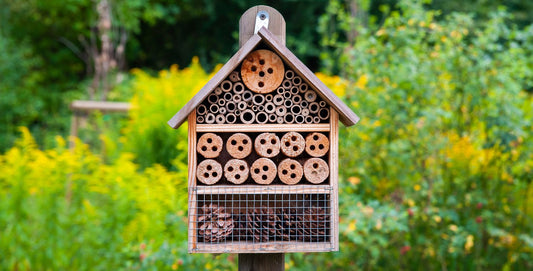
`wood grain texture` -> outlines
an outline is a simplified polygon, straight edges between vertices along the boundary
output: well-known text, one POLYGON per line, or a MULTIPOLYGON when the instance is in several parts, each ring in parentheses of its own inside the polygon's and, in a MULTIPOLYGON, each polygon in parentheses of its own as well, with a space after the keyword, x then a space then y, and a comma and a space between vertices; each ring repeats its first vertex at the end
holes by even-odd
POLYGON ((244 125, 240 124, 225 124, 221 125, 217 124, 197 124, 197 132, 263 132, 267 131, 272 132, 288 132, 292 131, 297 132, 326 132, 330 130, 330 124, 326 123, 322 124, 257 124, 244 125))
POLYGON ((242 194, 329 194, 331 191, 331 185, 299 185, 295 186, 281 185, 271 185, 267 186, 261 185, 241 185, 237 186, 233 185, 217 185, 215 186, 197 186, 196 189, 197 189, 196 193, 200 195, 203 194, 231 194, 235 195, 242 194))
POLYGON ((238 271, 281 271, 285 269, 284 253, 256 254, 251 254, 239 254, 238 261, 238 271))
POLYGON ((196 186, 196 176, 197 160, 196 143, 197 139, 196 130, 196 110, 193 110, 188 116, 188 188, 189 192, 188 205, 189 214, 188 219, 189 229, 188 236, 188 249, 190 253, 196 249, 197 241, 197 233, 195 229, 197 228, 196 223, 196 212, 197 208, 196 195, 193 191, 196 186))
POLYGON ((287 48, 268 30, 262 27, 257 34, 262 37, 264 42, 265 42, 282 57, 293 70, 313 86, 317 90, 319 95, 332 106, 340 114, 340 119, 345 126, 351 126, 355 124, 359 121, 359 117, 345 104, 322 82, 318 79, 310 69, 305 65, 287 48))
POLYGON ((239 50, 208 82, 192 99, 171 118, 168 122, 169 126, 175 129, 179 127, 185 120, 191 111, 195 111, 196 107, 217 87, 219 83, 223 81, 242 61, 256 46, 262 39, 257 35, 253 35, 239 50))
POLYGON ((280 85, 283 80, 285 71, 283 61, 276 54, 269 50, 261 49, 252 52, 246 57, 241 66, 241 74, 244 84, 251 90, 256 93, 260 93, 264 94, 272 92, 280 85))
POLYGON ((275 9, 271 7, 262 5, 258 5, 250 8, 244 12, 239 21, 239 47, 242 47, 254 34, 254 30, 255 26, 256 16, 259 11, 265 11, 269 13, 269 23, 268 27, 269 31, 273 33, 280 41, 285 46, 286 34, 286 27, 285 21, 282 15, 275 9))
POLYGON ((339 221, 338 193, 338 159, 339 152, 338 147, 338 115, 336 111, 332 109, 331 112, 330 125, 331 123, 330 140, 330 182, 332 187, 331 200, 331 231, 332 243, 334 247, 334 251, 339 251, 339 237, 338 233, 339 221))
POLYGON ((310 242, 288 241, 276 241, 260 243, 243 242, 230 242, 222 244, 207 244, 201 243, 197 244, 197 248, 192 252, 197 253, 250 253, 251 250, 255 253, 274 253, 305 252, 325 252, 334 251, 333 245, 329 242, 310 242))
POLYGON ((86 101, 76 100, 71 103, 69 107, 73 111, 91 111, 114 112, 125 112, 129 111, 131 107, 131 103, 121 102, 117 102, 95 101, 86 101))

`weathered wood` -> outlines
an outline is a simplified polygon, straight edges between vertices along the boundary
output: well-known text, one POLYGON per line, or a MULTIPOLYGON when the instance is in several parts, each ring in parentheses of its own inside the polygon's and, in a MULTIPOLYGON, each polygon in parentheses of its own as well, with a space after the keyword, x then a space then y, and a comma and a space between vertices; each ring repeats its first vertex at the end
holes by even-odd
POLYGON ((275 9, 271 7, 262 5, 258 5, 250 8, 244 12, 239 21, 239 47, 242 47, 246 42, 249 39, 254 35, 255 24, 256 18, 257 13, 261 11, 266 11, 269 15, 269 23, 268 27, 269 31, 273 33, 280 41, 285 46, 286 34, 286 26, 285 21, 282 15, 275 9))
POLYGON ((201 194, 225 194, 227 195, 232 194, 236 195, 241 194, 264 194, 268 193, 285 194, 329 194, 331 190, 330 185, 299 185, 295 186, 281 185, 271 185, 267 186, 261 185, 241 185, 237 186, 233 185, 218 185, 214 186, 200 186, 196 187, 196 193, 200 195, 201 194))
POLYGON ((331 115, 330 122, 331 126, 330 137, 330 159, 329 163, 330 167, 330 183, 332 188, 331 201, 331 230, 331 240, 334 247, 334 251, 339 251, 339 240, 338 231, 339 221, 338 198, 338 157, 339 153, 338 146, 338 138, 339 134, 338 127, 338 113, 331 107, 331 115))
POLYGON ((95 101, 87 101, 75 100, 70 105, 70 109, 74 111, 91 111, 114 112, 125 112, 130 111, 131 107, 130 103, 122 102, 117 102, 95 101))
POLYGON ((223 245, 219 244, 215 244, 199 243, 196 250, 193 252, 200 253, 249 253, 253 251, 259 255, 266 253, 275 253, 306 252, 327 252, 334 251, 333 246, 330 242, 312 242, 290 241, 276 241, 260 243, 253 243, 244 241, 236 242, 232 242, 224 243, 223 245))
POLYGON ((280 271, 285 270, 284 255, 283 253, 277 253, 273 254, 239 254, 238 261, 239 268, 237 269, 240 271, 280 271))
POLYGON ((247 125, 237 124, 209 125, 205 124, 197 124, 197 132, 262 132, 266 131, 273 132, 288 132, 292 131, 297 132, 326 132, 330 130, 330 124, 326 123, 321 124, 266 124, 251 124, 247 125))
POLYGON ((280 85, 283 80, 285 71, 283 62, 278 55, 269 50, 261 49, 252 52, 246 57, 241 66, 241 74, 244 84, 251 90, 256 93, 269 93, 275 90, 280 85))
POLYGON ((309 68, 305 65, 287 48, 269 31, 263 27, 258 33, 268 45, 280 55, 294 71, 308 82, 317 90, 320 96, 334 107, 340 115, 340 119, 345 126, 351 126, 359 121, 359 117, 345 104, 322 82, 317 78, 309 68))
POLYGON ((196 122, 196 110, 193 110, 188 117, 188 182, 189 198, 188 202, 189 218, 188 224, 189 224, 188 230, 189 240, 188 249, 190 253, 196 249, 197 241, 196 223, 197 207, 196 193, 192 192, 196 186, 196 178, 197 158, 196 145, 197 141, 196 122))

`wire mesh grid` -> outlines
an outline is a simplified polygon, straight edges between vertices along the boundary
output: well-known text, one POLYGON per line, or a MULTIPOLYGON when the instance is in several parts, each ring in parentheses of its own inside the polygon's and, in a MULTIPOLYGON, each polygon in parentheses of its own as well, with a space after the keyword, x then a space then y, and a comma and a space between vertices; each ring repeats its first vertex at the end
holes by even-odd
POLYGON ((289 251, 329 251, 333 249, 331 224, 332 226, 331 190, 329 186, 319 186, 302 188, 286 186, 277 186, 229 187, 219 186, 215 187, 193 187, 190 192, 189 213, 189 247, 191 252, 237 252, 241 251, 254 252, 278 250, 289 251))

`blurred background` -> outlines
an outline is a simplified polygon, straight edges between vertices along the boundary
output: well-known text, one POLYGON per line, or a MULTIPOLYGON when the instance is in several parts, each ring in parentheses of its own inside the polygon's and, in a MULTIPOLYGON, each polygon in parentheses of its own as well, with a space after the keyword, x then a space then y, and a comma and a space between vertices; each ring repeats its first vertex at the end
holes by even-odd
POLYGON ((287 46, 362 118, 356 126, 340 129, 340 252, 286 254, 286 268, 293 270, 422 270, 533 270, 533 97, 533 2, 520 0, 425 1, 367 0, 267 1, 235 0, 219 1, 199 0, 0 0, 0 256, 0 270, 119 270, 236 269, 237 255, 187 255, 187 134, 185 126, 174 131, 166 123, 238 49, 238 19, 251 6, 262 4, 274 7, 284 16, 287 26, 287 46), (68 106, 74 100, 131 102, 131 109, 124 113, 76 112, 80 120, 77 138, 69 137, 73 113, 68 106))

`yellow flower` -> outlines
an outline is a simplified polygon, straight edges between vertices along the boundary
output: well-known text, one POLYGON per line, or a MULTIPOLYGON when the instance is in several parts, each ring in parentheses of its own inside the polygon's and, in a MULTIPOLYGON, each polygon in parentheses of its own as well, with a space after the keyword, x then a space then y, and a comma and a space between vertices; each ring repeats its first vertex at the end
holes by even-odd
POLYGON ((368 82, 368 76, 365 74, 363 74, 358 80, 356 83, 356 87, 358 87, 360 89, 365 89, 368 82))
POLYGON ((376 223, 375 229, 376 228, 378 230, 380 230, 382 227, 382 220, 380 219, 378 219, 376 223))
POLYGON ((411 18, 411 19, 408 20, 408 24, 409 26, 413 26, 415 24, 415 20, 411 18))
POLYGON ((355 231, 356 229, 356 220, 353 220, 348 226, 348 230, 351 231, 355 231))
POLYGON ((414 190, 417 191, 421 190, 421 186, 419 184, 415 184, 417 185, 414 185, 414 190))
POLYGON ((379 29, 376 33, 376 36, 381 36, 385 34, 387 32, 383 29, 379 29))
POLYGON ((357 185, 361 182, 360 178, 356 177, 352 177, 354 176, 350 177, 349 176, 348 180, 351 184, 356 185, 357 185))
POLYGON ((458 228, 456 225, 453 224, 449 226, 449 229, 454 232, 457 232, 458 228))
POLYGON ((407 199, 407 204, 411 207, 413 207, 415 204, 415 202, 411 199, 407 199))
POLYGON ((438 223, 440 223, 442 219, 440 216, 436 215, 434 216, 433 217, 434 221, 438 223))
POLYGON ((473 235, 468 235, 466 239, 466 241, 464 247, 467 253, 469 253, 474 245, 474 239, 473 235))

